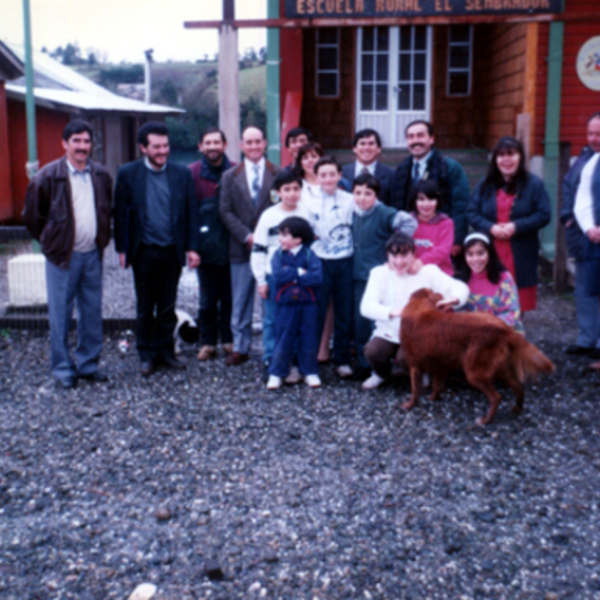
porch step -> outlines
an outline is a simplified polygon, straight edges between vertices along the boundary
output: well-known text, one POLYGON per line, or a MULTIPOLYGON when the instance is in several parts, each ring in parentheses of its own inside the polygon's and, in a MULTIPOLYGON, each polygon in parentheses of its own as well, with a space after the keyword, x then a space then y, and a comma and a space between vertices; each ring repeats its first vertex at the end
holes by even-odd
MULTIPOLYGON (((487 171, 488 163, 488 151, 480 149, 444 149, 443 153, 459 162, 464 169, 469 180, 470 189, 473 189, 480 179, 484 177, 487 171)), ((383 150, 381 156, 381 162, 389 167, 396 168, 400 162, 406 158, 409 154, 406 150, 383 150)), ((333 154, 342 165, 352 162, 355 158, 351 150, 342 149, 344 150, 330 150, 329 153, 333 154)))

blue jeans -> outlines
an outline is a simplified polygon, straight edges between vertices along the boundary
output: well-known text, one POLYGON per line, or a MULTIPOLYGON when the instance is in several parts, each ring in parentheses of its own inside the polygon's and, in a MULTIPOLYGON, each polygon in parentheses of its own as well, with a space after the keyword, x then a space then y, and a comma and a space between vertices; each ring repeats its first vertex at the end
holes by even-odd
POLYGON ((84 253, 73 252, 69 266, 66 270, 46 261, 46 275, 51 345, 51 367, 54 377, 61 381, 78 374, 88 375, 96 371, 103 340, 101 303, 102 299, 102 266, 99 249, 84 253), (72 316, 74 300, 77 304, 77 344, 75 350, 76 367, 69 353, 68 344, 68 337, 72 316))
POLYGON ((267 300, 262 299, 263 309, 263 363, 270 363, 274 353, 276 340, 275 327, 276 316, 278 307, 275 300, 276 292, 272 276, 268 275, 266 280, 269 290, 267 300))
POLYGON ((576 342, 578 346, 589 348, 595 348, 600 340, 600 299, 596 296, 588 296, 585 294, 586 278, 584 261, 576 261, 575 288, 576 315, 578 326, 578 336, 576 342))
POLYGON ((277 337, 271 364, 269 370, 269 374, 285 378, 289 373, 291 360, 296 351, 300 373, 304 375, 318 375, 319 367, 317 359, 319 340, 317 333, 317 325, 318 307, 316 303, 296 305, 284 304, 278 305, 275 326, 277 337))

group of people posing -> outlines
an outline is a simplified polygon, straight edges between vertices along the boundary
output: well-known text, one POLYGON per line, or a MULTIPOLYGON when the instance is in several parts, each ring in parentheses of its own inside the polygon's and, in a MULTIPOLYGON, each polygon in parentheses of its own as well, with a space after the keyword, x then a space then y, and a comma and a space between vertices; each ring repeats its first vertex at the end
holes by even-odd
MULTIPOLYGON (((363 389, 374 389, 403 366, 400 338, 401 314, 412 292, 425 286, 441 294, 440 309, 482 310, 494 314, 522 333, 521 312, 535 309, 539 230, 550 222, 550 203, 541 179, 527 171, 523 146, 514 137, 501 138, 492 155, 487 174, 470 195, 467 177, 459 163, 435 149, 432 123, 416 120, 405 128, 409 155, 395 170, 380 163, 381 139, 372 128, 357 132, 352 143, 356 161, 343 167, 302 127, 289 131, 285 144, 295 161, 284 170, 265 159, 267 142, 261 129, 249 126, 241 134, 242 161, 237 165, 226 158, 226 137, 218 128, 203 131, 199 144, 201 159, 188 168, 170 161, 168 130, 163 123, 146 123, 137 134, 142 158, 120 168, 114 189, 105 168, 90 159, 93 131, 86 121, 74 120, 63 130, 64 157, 45 166, 29 183, 24 214, 25 222, 46 256, 53 376, 67 390, 81 378, 104 382, 107 375, 97 368, 101 345, 101 255, 110 238, 110 221, 114 214, 114 239, 122 268, 133 268, 137 305, 136 343, 143 376, 150 376, 159 365, 178 370, 186 367, 174 354, 173 338, 177 285, 183 265, 197 269, 200 289, 200 361, 216 358, 219 341, 230 368, 249 360, 255 291, 262 297, 263 374, 268 390, 304 380, 311 388, 320 386, 319 363, 332 359, 339 378, 360 377, 363 389), (68 352, 67 335, 75 297, 78 311, 78 339, 74 361, 68 352)), ((592 222, 600 222, 591 199, 586 214, 592 222)), ((579 221, 577 194, 572 221, 579 221)), ((600 114, 589 121, 600 125, 600 114)))

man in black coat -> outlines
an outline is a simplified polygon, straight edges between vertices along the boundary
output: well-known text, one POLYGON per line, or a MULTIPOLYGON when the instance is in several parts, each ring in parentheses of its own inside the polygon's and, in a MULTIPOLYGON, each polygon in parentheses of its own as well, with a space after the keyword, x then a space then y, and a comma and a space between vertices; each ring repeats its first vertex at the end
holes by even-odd
POLYGON ((122 268, 132 265, 137 301, 137 318, 136 341, 141 363, 141 374, 148 377, 160 362, 173 369, 182 369, 186 366, 177 360, 174 354, 173 333, 176 323, 175 309, 177 289, 181 268, 187 263, 190 268, 196 268, 200 261, 198 253, 199 239, 197 203, 190 169, 168 161, 169 149, 168 129, 163 123, 150 122, 139 128, 138 143, 144 158, 125 165, 118 170, 114 196, 115 202, 115 244, 122 268))
POLYGON ((592 358, 600 358, 600 306, 597 296, 586 295, 586 251, 591 244, 597 245, 600 239, 596 243, 593 237, 599 235, 600 227, 595 226, 595 214, 600 208, 600 112, 591 115, 587 125, 587 138, 588 144, 583 150, 564 178, 562 186, 562 202, 560 218, 565 227, 566 240, 569 253, 574 257, 576 270, 575 279, 575 292, 576 312, 579 332, 575 344, 568 345, 565 353, 573 355, 588 355, 592 358), (586 231, 583 231, 576 217, 576 201, 579 195, 580 218, 586 231), (582 175, 586 165, 590 171, 584 179, 582 175), (589 227, 585 225, 586 213, 589 220, 589 227), (588 204, 586 208, 586 197, 588 204))
POLYGON ((457 256, 460 252, 462 244, 468 229, 466 210, 469 199, 469 183, 465 171, 457 161, 444 155, 434 147, 434 129, 430 121, 416 120, 407 125, 405 129, 406 140, 410 156, 400 163, 394 174, 391 187, 392 191, 391 205, 399 210, 410 211, 410 199, 415 183, 421 179, 429 179, 437 182, 443 198, 444 210, 454 222, 454 242, 451 252, 452 256, 457 256))
POLYGON ((391 185, 394 172, 391 168, 384 165, 377 161, 382 149, 380 136, 376 130, 367 128, 356 132, 353 141, 353 151, 357 160, 347 165, 342 168, 342 177, 350 183, 350 188, 346 191, 351 191, 351 185, 354 178, 361 174, 368 173, 374 176, 378 179, 380 186, 379 200, 387 205, 391 205, 391 185))

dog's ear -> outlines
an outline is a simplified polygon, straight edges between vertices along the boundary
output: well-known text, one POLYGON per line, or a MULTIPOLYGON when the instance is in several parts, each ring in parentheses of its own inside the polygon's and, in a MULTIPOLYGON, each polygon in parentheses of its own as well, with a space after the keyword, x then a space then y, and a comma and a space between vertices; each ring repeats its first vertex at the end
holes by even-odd
POLYGON ((199 338, 199 328, 194 326, 187 322, 184 322, 179 328, 178 332, 179 336, 184 342, 189 343, 196 343, 199 338))

